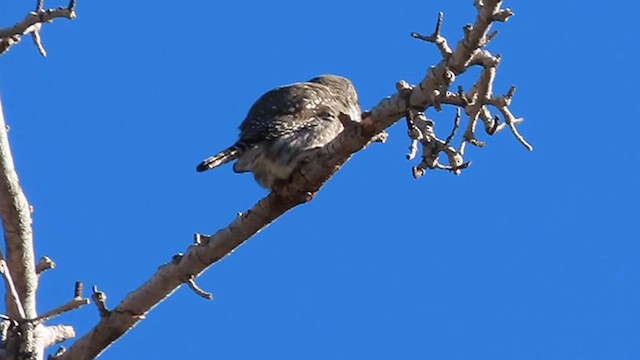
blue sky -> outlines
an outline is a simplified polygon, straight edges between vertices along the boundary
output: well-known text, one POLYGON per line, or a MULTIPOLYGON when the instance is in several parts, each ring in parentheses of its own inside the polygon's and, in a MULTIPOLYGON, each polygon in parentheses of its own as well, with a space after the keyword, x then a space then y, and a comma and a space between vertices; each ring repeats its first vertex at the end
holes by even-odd
MULTIPOLYGON (((517 14, 507 23, 496 26, 500 33, 489 49, 503 55, 496 84, 498 94, 517 84, 512 110, 527 120, 519 127, 536 149, 528 153, 507 131, 488 139, 488 147, 466 151, 473 165, 460 176, 435 171, 416 181, 404 156, 408 143, 402 123, 392 128, 388 144, 376 144, 356 155, 310 204, 296 208, 203 275, 197 282, 217 297, 206 302, 184 287, 153 311, 148 318, 106 352, 101 359, 252 358, 305 359, 640 359, 640 276, 637 208, 640 153, 636 89, 640 79, 635 63, 634 36, 640 33, 636 17, 638 6, 628 2, 546 1, 533 2, 505 1, 517 14)), ((435 46, 410 39, 409 32, 431 33, 438 11, 445 11, 443 31, 453 45, 460 39, 462 26, 476 18, 472 1, 346 2, 331 0, 316 3, 239 1, 224 3, 210 1, 100 2, 78 0, 78 19, 47 25, 42 33, 50 57, 42 59, 28 38, 0 59, 0 88, 17 165, 25 191, 33 204, 37 255, 53 257, 59 268, 42 276, 38 308, 43 312, 70 300, 76 279, 106 291, 112 307, 191 241, 193 232, 213 233, 266 194, 249 175, 236 175, 229 166, 200 175, 194 171, 198 161, 236 141, 237 126, 254 100, 269 88, 330 72, 352 77, 366 109, 393 92, 396 80, 419 81, 440 56, 435 46)), ((59 319, 85 334, 99 319, 93 304, 59 319)), ((4 27, 24 17, 26 2, 3 2, 0 20, 4 27)), ((450 129, 453 109, 428 113, 442 128, 450 129)), ((479 71, 474 69, 461 81, 471 82, 479 71)))

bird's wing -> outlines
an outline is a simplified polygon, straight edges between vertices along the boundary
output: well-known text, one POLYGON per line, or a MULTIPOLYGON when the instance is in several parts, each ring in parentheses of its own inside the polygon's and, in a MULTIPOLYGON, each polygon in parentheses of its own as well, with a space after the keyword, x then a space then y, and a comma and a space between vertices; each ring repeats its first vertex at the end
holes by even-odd
POLYGON ((331 109, 322 101, 331 95, 325 85, 310 83, 297 83, 292 85, 277 88, 269 91, 259 98, 251 107, 245 119, 240 126, 241 136, 240 141, 248 145, 265 140, 269 140, 308 127, 310 122, 319 117, 326 118, 331 109))

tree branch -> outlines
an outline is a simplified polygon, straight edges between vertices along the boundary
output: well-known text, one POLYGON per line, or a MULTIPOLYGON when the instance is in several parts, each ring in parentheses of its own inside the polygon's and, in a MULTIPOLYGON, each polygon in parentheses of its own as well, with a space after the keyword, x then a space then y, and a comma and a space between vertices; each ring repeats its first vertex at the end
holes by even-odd
POLYGON ((35 11, 30 13, 20 22, 11 27, 5 28, 0 28, 0 55, 4 54, 14 45, 21 41, 23 35, 31 34, 33 38, 34 43, 38 49, 42 56, 46 56, 46 51, 43 46, 40 31, 43 23, 51 22, 57 18, 75 19, 76 15, 75 11, 76 1, 71 0, 67 7, 62 7, 55 9, 43 9, 44 4, 42 0, 38 0, 35 11))
POLYGON ((70 301, 63 305, 49 311, 41 315, 32 321, 42 323, 47 321, 62 314, 79 308, 90 303, 89 299, 83 297, 83 284, 79 281, 75 283, 74 293, 74 297, 70 301))
MULTIPOLYGON (((210 236, 197 235, 195 244, 191 245, 183 255, 177 255, 169 262, 161 266, 147 282, 127 295, 119 305, 101 318, 97 325, 60 356, 60 360, 82 360, 96 357, 115 341, 136 325, 151 310, 174 292, 184 283, 195 278, 209 267, 230 253, 262 229, 294 207, 311 200, 317 192, 349 159, 354 153, 364 148, 379 134, 412 111, 423 112, 430 107, 439 108, 442 101, 459 102, 456 106, 464 107, 473 106, 483 109, 484 105, 490 105, 493 81, 487 74, 476 83, 477 103, 470 102, 467 95, 453 96, 447 91, 457 75, 463 73, 471 66, 475 65, 482 47, 495 35, 487 35, 492 21, 505 21, 511 12, 500 9, 501 1, 495 0, 476 1, 479 14, 474 25, 467 27, 464 38, 450 54, 446 41, 440 34, 440 19, 433 36, 428 39, 433 40, 441 50, 444 59, 429 71, 423 80, 415 86, 400 86, 397 93, 383 100, 360 119, 341 118, 345 128, 339 136, 326 146, 311 155, 311 159, 292 177, 290 183, 278 188, 261 200, 251 209, 238 217, 227 227, 210 236)), ((446 155, 458 162, 461 154, 449 145, 451 135, 441 146, 446 155)), ((495 75, 495 63, 486 66, 491 76, 495 75)), ((455 130, 460 118, 456 117, 455 130)), ((478 110, 485 119, 484 111, 478 110)))
MULTIPOLYGON (((3 341, 0 350, 0 357, 13 359, 36 360, 43 359, 46 347, 76 336, 73 327, 63 325, 45 326, 43 322, 63 312, 77 308, 85 304, 87 300, 78 295, 78 286, 76 286, 76 296, 73 301, 41 317, 37 317, 36 302, 36 291, 38 284, 37 268, 34 255, 31 210, 27 200, 21 188, 13 162, 1 100, 0 101, 0 211, 7 251, 6 262, 0 255, 0 269, 7 283, 6 301, 9 320, 4 320, 2 333, 3 341)), ((39 268, 44 269, 53 265, 45 260, 39 268)))
MULTIPOLYGON (((45 326, 43 322, 61 313, 81 306, 86 300, 77 297, 71 302, 38 318, 36 306, 36 292, 38 284, 38 274, 56 265, 49 258, 43 258, 36 266, 34 253, 31 208, 21 187, 14 164, 8 136, 8 129, 0 99, 0 216, 3 228, 7 254, 6 261, 0 253, 0 270, 4 276, 7 288, 5 299, 8 316, 4 316, 0 328, 1 345, 0 350, 0 359, 42 360, 47 347, 75 336, 73 327, 63 325, 45 326)), ((12 46, 20 41, 23 35, 31 34, 34 43, 42 55, 46 56, 40 32, 44 23, 62 17, 71 19, 75 18, 75 0, 71 0, 67 8, 44 10, 44 0, 37 0, 36 11, 28 14, 25 19, 12 27, 0 29, 0 55, 4 54, 12 46)))
MULTIPOLYGON (((36 272, 33 242, 31 211, 28 201, 22 190, 15 168, 9 142, 2 104, 0 99, 0 215, 2 221, 7 249, 7 264, 17 291, 18 296, 22 303, 25 318, 33 318, 37 317, 36 308, 36 291, 38 283, 36 272)), ((9 307, 9 316, 14 319, 18 319, 19 315, 14 308, 9 307)), ((8 304, 11 299, 7 298, 8 304)))
POLYGON ((18 315, 17 319, 14 316, 13 320, 21 321, 26 318, 22 303, 16 289, 8 267, 4 258, 0 258, 0 273, 2 273, 5 283, 7 294, 7 308, 14 309, 18 315))

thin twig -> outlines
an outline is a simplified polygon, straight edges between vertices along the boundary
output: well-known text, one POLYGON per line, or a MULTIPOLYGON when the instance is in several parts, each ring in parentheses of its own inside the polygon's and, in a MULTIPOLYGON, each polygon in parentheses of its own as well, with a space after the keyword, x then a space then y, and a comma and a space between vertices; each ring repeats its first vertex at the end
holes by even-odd
POLYGON ((194 275, 193 277, 192 275, 186 282, 191 290, 192 290, 198 295, 206 299, 211 300, 214 298, 213 294, 202 289, 196 284, 194 275))
POLYGON ((451 141, 455 136, 458 129, 460 125, 461 117, 461 112, 460 108, 456 108, 456 114, 453 128, 450 134, 445 140, 445 145, 449 145, 451 141))
POLYGON ((412 32, 411 35, 414 38, 424 41, 436 44, 436 45, 440 51, 443 58, 447 59, 453 52, 449 46, 447 41, 445 37, 441 35, 441 30, 443 21, 444 13, 440 12, 437 19, 436 26, 434 32, 430 35, 426 36, 420 34, 416 32, 412 32))
POLYGON ((47 57, 47 52, 42 42, 42 38, 40 32, 42 27, 41 23, 33 25, 34 29, 31 33, 33 41, 37 48, 39 52, 43 57, 47 57))
POLYGON ((7 285, 8 294, 11 299, 11 305, 15 307, 19 316, 18 320, 20 321, 26 318, 24 309, 18 293, 15 286, 8 267, 6 261, 2 258, 0 261, 0 273, 4 276, 6 287, 7 285))
POLYGON ((67 303, 55 309, 49 311, 37 317, 34 321, 39 322, 45 322, 62 314, 79 308, 86 305, 90 303, 90 300, 87 298, 74 298, 67 303))
POLYGON ((77 281, 75 285, 74 292, 74 298, 67 303, 55 309, 49 311, 37 317, 34 321, 42 323, 47 321, 62 314, 79 308, 90 303, 89 299, 83 297, 83 286, 82 282, 77 281))

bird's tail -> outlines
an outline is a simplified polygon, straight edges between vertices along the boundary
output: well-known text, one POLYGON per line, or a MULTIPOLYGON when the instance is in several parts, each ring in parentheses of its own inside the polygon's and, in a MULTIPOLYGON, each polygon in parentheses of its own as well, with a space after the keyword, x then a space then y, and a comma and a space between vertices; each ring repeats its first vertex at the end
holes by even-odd
POLYGON ((201 172, 212 169, 219 166, 231 161, 237 159, 246 148, 240 144, 234 144, 234 145, 208 158, 203 161, 198 165, 196 171, 201 172))

